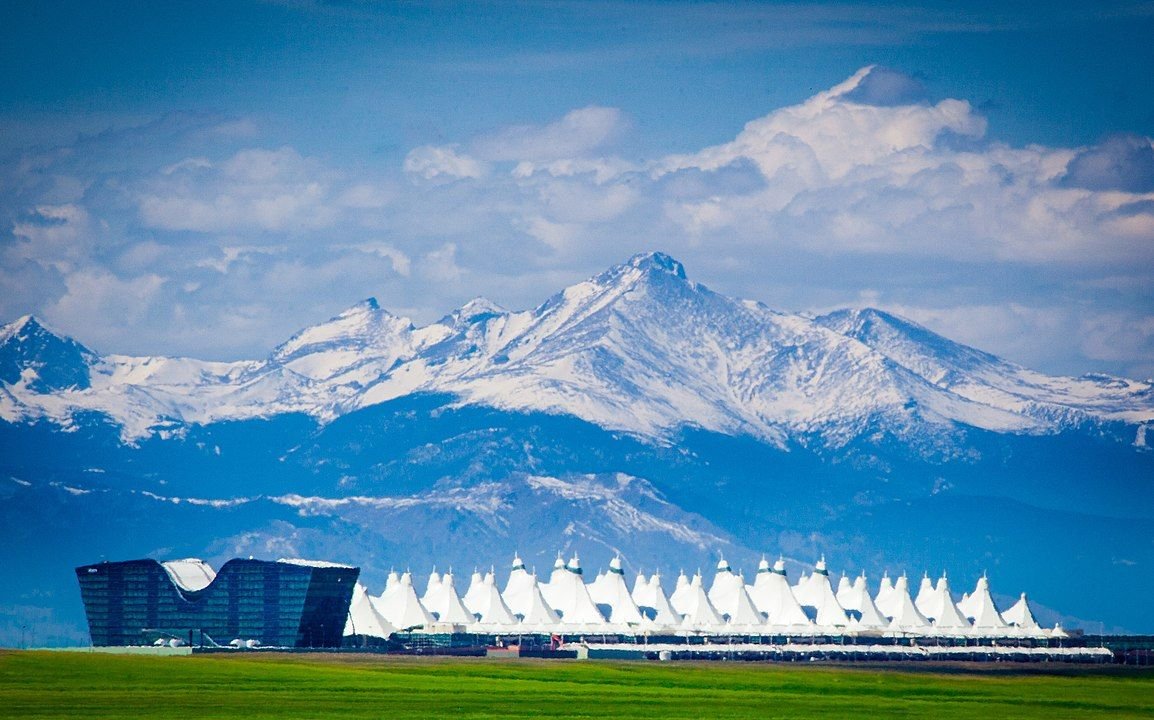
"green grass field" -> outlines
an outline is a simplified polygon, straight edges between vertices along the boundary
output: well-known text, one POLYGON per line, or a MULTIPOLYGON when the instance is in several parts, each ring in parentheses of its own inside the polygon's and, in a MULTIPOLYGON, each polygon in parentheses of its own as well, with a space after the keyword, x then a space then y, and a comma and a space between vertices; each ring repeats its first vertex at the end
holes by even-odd
POLYGON ((666 664, 636 662, 393 658, 377 656, 261 654, 158 657, 12 651, 0 653, 0 718, 231 718, 427 718, 590 717, 601 718, 995 718, 1154 718, 1154 673, 1115 668, 1103 671, 1056 668, 1059 674, 1005 673, 1001 666, 944 672, 871 668, 728 663, 666 664))

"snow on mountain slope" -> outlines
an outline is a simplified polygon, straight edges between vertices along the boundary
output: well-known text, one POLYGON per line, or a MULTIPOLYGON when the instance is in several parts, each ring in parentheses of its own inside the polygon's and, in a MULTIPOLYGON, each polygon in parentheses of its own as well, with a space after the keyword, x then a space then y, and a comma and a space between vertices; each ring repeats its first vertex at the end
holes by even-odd
POLYGON ((452 392, 469 402, 511 409, 569 413, 606 427, 660 437, 686 424, 731 434, 751 434, 780 445, 791 432, 819 432, 837 425, 846 439, 880 413, 908 426, 917 417, 942 422, 955 420, 983 428, 1018 431, 1038 428, 1038 423, 998 408, 981 405, 932 387, 864 344, 837 334, 802 317, 775 312, 759 304, 729 299, 686 279, 683 267, 667 255, 643 255, 556 295, 533 311, 493 316, 468 327, 367 390, 360 401, 367 406, 419 390, 452 392))
MULTIPOLYGON (((301 517, 337 517, 406 546, 411 540, 412 529, 419 526, 429 542, 444 542, 463 535, 471 541, 453 548, 451 556, 484 557, 484 547, 502 548, 502 554, 510 543, 521 548, 556 548, 559 541, 589 549, 597 545, 612 553, 644 552, 656 548, 681 548, 704 555, 720 550, 733 557, 738 547, 730 535, 702 517, 671 504, 647 480, 622 473, 602 475, 590 474, 564 478, 517 474, 504 479, 467 486, 444 486, 414 495, 394 496, 388 495, 332 497, 292 494, 220 499, 164 496, 149 492, 141 494, 165 503, 231 508, 269 503, 294 509, 301 517), (572 518, 565 526, 557 527, 557 518, 572 518), (444 526, 442 533, 432 530, 444 526)), ((551 558, 543 557, 543 569, 551 558)), ((252 548, 241 548, 242 555, 252 548)))
POLYGON ((371 297, 326 322, 304 329, 276 349, 270 357, 270 364, 282 367, 316 381, 327 381, 330 385, 358 388, 387 372, 399 361, 411 358, 418 348, 442 338, 449 330, 436 324, 418 331, 408 319, 395 316, 380 308, 376 300, 371 297))
POLYGON ((838 446, 879 428, 898 437, 935 437, 955 423, 1000 432, 1051 432, 1097 419, 1141 423, 1154 417, 1154 397, 1149 384, 1110 378, 1051 378, 942 338, 919 326, 875 310, 841 311, 814 319, 773 311, 758 303, 727 298, 687 279, 683 265, 664 254, 643 254, 556 294, 534 310, 509 313, 481 297, 421 329, 367 300, 329 320, 299 332, 262 361, 219 363, 173 358, 99 357, 74 342, 45 331, 26 332, 34 320, 25 318, 0 330, 0 369, 4 370, 0 414, 10 422, 47 418, 67 427, 76 411, 91 410, 108 413, 128 440, 181 425, 304 411, 326 422, 345 413, 417 392, 450 393, 462 404, 572 415, 601 426, 663 441, 683 426, 753 436, 782 447, 789 438, 838 446), (47 386, 33 382, 60 364, 63 374, 47 386))
POLYGON ((1150 383, 1102 375, 1090 375, 1077 378, 1047 376, 945 338, 909 321, 875 309, 839 310, 816 318, 816 322, 841 334, 858 340, 936 386, 978 403, 1000 407, 1046 422, 1061 418, 1076 421, 1094 418, 1135 423, 1149 420, 1154 406, 1154 391, 1150 383))
POLYGON ((73 340, 58 335, 45 328, 32 316, 24 316, 0 329, 0 382, 10 385, 21 385, 34 392, 45 393, 75 388, 82 389, 89 387, 89 366, 96 357, 91 351, 73 340))

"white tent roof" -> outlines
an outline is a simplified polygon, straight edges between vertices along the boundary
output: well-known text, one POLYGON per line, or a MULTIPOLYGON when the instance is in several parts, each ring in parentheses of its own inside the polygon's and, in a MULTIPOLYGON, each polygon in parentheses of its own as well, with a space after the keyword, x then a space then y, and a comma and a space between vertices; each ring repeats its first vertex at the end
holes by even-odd
POLYGON ((880 628, 888 626, 888 620, 876 606, 869 594, 866 580, 863 574, 854 581, 853 591, 857 598, 858 606, 856 610, 860 613, 860 617, 856 619, 856 624, 863 628, 880 628))
POLYGON ((386 591, 387 597, 382 597, 377 609, 385 618, 389 622, 397 628, 403 630, 431 625, 435 620, 421 603, 412 584, 411 573, 405 572, 401 576, 394 592, 390 593, 388 587, 386 591))
POLYGON ((799 604, 809 607, 813 607, 817 604, 810 586, 810 576, 803 571, 796 583, 792 585, 791 589, 799 604))
POLYGON ((793 587, 794 596, 801 605, 817 608, 826 602, 824 595, 824 587, 829 587, 828 571, 824 554, 815 565, 814 572, 808 576, 804 574, 798 579, 798 583, 793 587))
POLYGON ((766 623, 765 617, 761 613, 747 592, 745 584, 742 580, 738 585, 734 600, 729 612, 723 614, 729 615, 728 624, 736 629, 761 629, 766 623))
POLYGON ((517 613, 523 615, 522 624, 526 629, 541 630, 551 629, 559 624, 560 620, 557 614, 549 605, 542 594, 535 575, 529 575, 531 582, 527 595, 529 601, 524 613, 517 613))
POLYGON ((469 607, 475 614, 480 615, 479 623, 492 626, 504 626, 517 624, 517 619, 502 598, 492 573, 488 573, 483 580, 482 591, 477 607, 469 607))
POLYGON ((638 571, 631 592, 631 596, 636 604, 640 607, 643 606, 652 607, 654 602, 648 578, 642 573, 638 571))
POLYGON ((586 587, 579 577, 575 577, 572 586, 572 599, 568 610, 561 619, 566 625, 597 625, 605 622, 605 618, 590 597, 586 587))
POLYGON ((568 589, 571 585, 572 575, 567 571, 564 560, 558 555, 548 581, 538 584, 543 596, 553 609, 563 613, 569 599, 568 589))
POLYGON ((709 600, 721 614, 733 616, 736 611, 740 593, 744 591, 744 580, 734 572, 728 562, 723 558, 718 563, 713 581, 708 592, 709 600))
POLYGON ((527 616, 532 605, 534 593, 539 594, 540 590, 537 586, 536 578, 527 571, 522 560, 515 554, 512 564, 510 574, 502 594, 503 599, 513 613, 517 615, 527 616))
POLYGON ((426 605, 426 609, 435 614, 440 623, 470 624, 476 621, 475 617, 465 604, 456 590, 454 576, 450 573, 446 573, 441 578, 440 589, 434 605, 426 605))
POLYGON ((686 599, 686 610, 681 625, 682 629, 693 630, 715 629, 725 625, 725 621, 713 606, 702 584, 700 574, 696 574, 690 584, 686 599))
POLYGON ((669 597, 670 602, 674 610, 681 615, 685 614, 688 607, 689 596, 691 592, 691 582, 683 571, 679 573, 673 593, 669 597))
POLYGON ((609 600, 609 579, 606 573, 599 572, 592 582, 588 583, 587 588, 591 598, 597 604, 608 604, 609 600))
POLYGON ((846 610, 859 610, 860 605, 859 594, 855 592, 853 583, 848 576, 843 574, 839 580, 836 592, 836 597, 840 605, 846 610))
POLYGON ((969 628, 970 623, 954 603, 946 575, 944 573, 938 581, 927 605, 929 612, 926 617, 933 618, 935 627, 946 629, 969 628))
POLYGON ((387 621, 377 610, 365 587, 360 582, 355 584, 343 636, 351 636, 358 635, 382 638, 386 638, 398 629, 387 621))
POLYGON ((920 582, 918 591, 914 601, 916 607, 926 618, 935 618, 936 614, 931 608, 936 603, 935 595, 935 588, 933 582, 926 572, 920 582))
POLYGON ((439 592, 441 583, 441 576, 434 567, 429 576, 426 586, 425 592, 420 598, 423 604, 427 605, 429 601, 439 592))
POLYGON ((378 599, 383 599, 387 597, 390 592, 395 592, 399 586, 399 574, 394 570, 390 570, 386 579, 384 588, 378 599))
POLYGON ((485 587, 484 578, 480 572, 475 569, 471 576, 470 583, 465 595, 461 598, 471 613, 477 614, 486 594, 485 587))
POLYGON ((890 603, 893 613, 890 627, 896 629, 912 629, 919 630, 929 627, 930 623, 918 610, 910 595, 908 584, 908 579, 903 573, 895 584, 890 597, 890 603))
POLYGON ((966 613, 973 621, 973 628, 978 629, 994 629, 1003 628, 1008 625, 999 613, 992 599, 989 589, 988 579, 984 576, 978 579, 974 592, 970 595, 966 613))
POLYGON ((783 559, 779 558, 771 570, 764 559, 759 566, 759 572, 750 591, 751 598, 760 611, 767 614, 769 624, 777 626, 809 626, 811 622, 796 599, 788 582, 783 559))
POLYGON ((549 583, 541 585, 542 594, 548 605, 561 616, 561 621, 567 625, 599 625, 606 622, 594 603, 582 578, 583 573, 578 556, 575 553, 568 563, 563 563, 559 557, 554 567, 549 583))
POLYGON ((665 593, 661 585, 659 573, 655 572, 650 578, 648 594, 653 604, 641 606, 651 608, 654 612, 653 623, 658 626, 667 626, 671 627, 679 625, 683 618, 674 608, 665 593))
POLYGON ((897 600, 894 594, 894 586, 887 572, 884 572, 879 584, 879 588, 874 600, 876 606, 881 613, 887 617, 893 618, 894 614, 894 604, 897 600))
POLYGON ((643 618, 638 606, 634 602, 626 584, 621 561, 619 557, 615 557, 610 562, 608 572, 598 577, 598 581, 588 587, 590 597, 597 604, 608 605, 610 609, 609 622, 615 624, 623 624, 636 625, 641 623, 643 618))
POLYGON ((815 601, 814 607, 817 611, 815 622, 818 626, 827 627, 843 627, 847 625, 849 620, 844 610, 838 602, 827 573, 819 572, 810 577, 810 590, 815 601))
POLYGON ((1009 624, 1026 629, 1034 629, 1039 627, 1029 606, 1026 593, 1022 592, 1020 596, 1020 599, 1010 608, 1002 614, 1003 619, 1009 624))
POLYGON ((956 604, 957 608, 965 617, 970 618, 974 617, 971 611, 972 602, 971 596, 967 593, 963 593, 962 597, 956 604))

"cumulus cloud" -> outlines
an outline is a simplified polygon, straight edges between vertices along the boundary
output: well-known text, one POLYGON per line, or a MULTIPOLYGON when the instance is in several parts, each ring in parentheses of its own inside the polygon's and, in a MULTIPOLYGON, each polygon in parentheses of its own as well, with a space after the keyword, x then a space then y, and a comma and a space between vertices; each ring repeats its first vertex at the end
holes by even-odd
POLYGON ((121 332, 129 331, 148 315, 152 305, 166 280, 162 276, 149 273, 125 280, 100 268, 87 268, 67 275, 65 280, 66 292, 43 310, 49 321, 65 323, 69 326, 94 327, 113 325, 121 332))
POLYGON ((479 178, 485 174, 485 167, 481 162, 470 156, 459 152, 455 146, 421 146, 409 152, 404 161, 404 170, 409 173, 430 180, 441 177, 450 179, 479 178))
POLYGON ((902 72, 883 67, 875 66, 859 81, 857 85, 842 96, 846 100, 858 103, 885 107, 917 104, 928 100, 928 92, 920 81, 902 72))
MULTIPOLYGON (((634 147, 624 112, 600 106, 581 107, 544 124, 517 126, 414 148, 388 168, 364 161, 350 168, 262 137, 250 122, 228 132, 220 119, 177 119, 0 164, 0 230, 0 309, 14 314, 51 308, 57 327, 97 332, 99 313, 80 310, 83 293, 108 313, 118 292, 148 309, 136 322, 156 342, 143 351, 257 356, 298 328, 372 294, 391 310, 428 322, 477 294, 518 309, 636 252, 661 248, 683 260, 691 276, 721 291, 783 308, 812 310, 874 302, 959 339, 1048 371, 1148 374, 1154 285, 1154 163, 1150 139, 1123 135, 1086 148, 1010 146, 990 138, 986 120, 966 99, 932 99, 920 81, 892 70, 870 66, 811 98, 751 120, 730 141, 684 153, 655 156, 634 147), (86 325, 68 323, 71 311, 86 325)), ((114 348, 130 335, 111 328, 98 340, 114 348)))
POLYGON ((843 83, 796 106, 783 108, 749 123, 733 141, 691 154, 668 157, 654 166, 653 177, 675 176, 689 172, 722 174, 741 161, 753 163, 764 179, 765 187, 753 192, 719 192, 706 198, 664 198, 667 215, 691 237, 761 236, 780 246, 800 246, 832 256, 839 253, 879 253, 946 258, 964 262, 1008 261, 1044 264, 1152 262, 1154 250, 1150 244, 1134 244, 1135 238, 1150 238, 1152 214, 1141 202, 1149 141, 1129 139, 1079 153, 1072 149, 1034 146, 1019 149, 984 140, 986 121, 964 100, 947 99, 934 104, 906 99, 909 84, 885 72, 880 90, 861 91, 880 71, 867 67, 843 83), (951 139, 961 136, 982 142, 975 146, 959 145, 951 139))
POLYGON ((401 276, 408 277, 411 271, 412 262, 409 256, 388 243, 382 242, 366 242, 345 247, 379 258, 388 260, 394 272, 401 276))
POLYGON ((279 232, 291 232, 300 228, 322 228, 332 222, 333 214, 329 202, 330 184, 310 167, 310 163, 292 148, 284 147, 277 150, 248 149, 238 152, 218 165, 201 158, 191 158, 167 167, 150 184, 139 200, 140 218, 146 225, 162 230, 208 232, 223 232, 251 229, 279 232))
POLYGON ((72 203, 59 205, 37 205, 12 224, 11 232, 17 241, 8 246, 3 253, 5 260, 10 262, 28 261, 65 272, 83 264, 93 247, 91 218, 85 207, 72 203))
POLYGON ((748 123, 734 141, 692 154, 667 158, 657 168, 658 173, 687 168, 715 170, 742 158, 752 160, 769 180, 786 172, 812 187, 845 178, 856 170, 858 176, 884 171, 908 176, 925 167, 924 156, 946 132, 979 138, 986 133, 986 121, 964 100, 946 99, 934 105, 919 104, 887 106, 867 105, 847 99, 872 73, 872 68, 865 68, 841 84, 798 105, 781 109, 748 123))
POLYGON ((606 145, 619 136, 628 125, 620 109, 606 107, 590 106, 571 111, 555 122, 540 126, 519 126, 506 129, 492 135, 477 139, 472 146, 479 157, 492 161, 525 161, 541 163, 564 159, 580 158, 606 145))
POLYGON ((1096 146, 1081 151, 1071 159, 1061 180, 1065 186, 1101 191, 1114 190, 1136 193, 1154 193, 1154 146, 1149 138, 1132 135, 1115 135, 1096 146))

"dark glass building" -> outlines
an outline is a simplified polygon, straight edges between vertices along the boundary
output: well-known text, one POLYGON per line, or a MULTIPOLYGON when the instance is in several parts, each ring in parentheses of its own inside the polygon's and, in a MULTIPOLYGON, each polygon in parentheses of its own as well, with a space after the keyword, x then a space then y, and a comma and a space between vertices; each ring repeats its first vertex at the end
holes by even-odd
POLYGON ((144 559, 120 562, 105 562, 75 568, 94 646, 145 645, 161 640, 178 640, 193 645, 225 645, 236 642, 281 647, 339 647, 359 568, 331 563, 296 560, 272 561, 232 559, 216 574, 209 565, 194 559, 166 562, 144 559))

